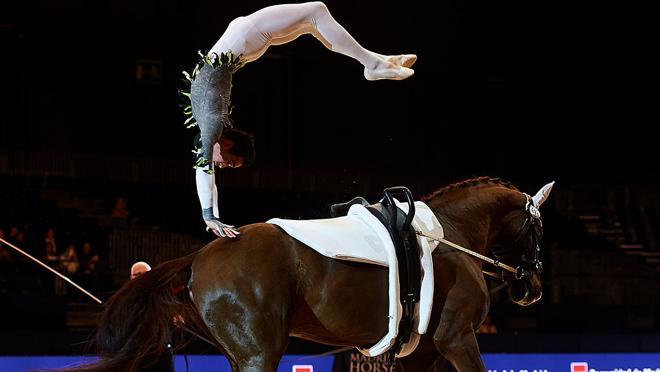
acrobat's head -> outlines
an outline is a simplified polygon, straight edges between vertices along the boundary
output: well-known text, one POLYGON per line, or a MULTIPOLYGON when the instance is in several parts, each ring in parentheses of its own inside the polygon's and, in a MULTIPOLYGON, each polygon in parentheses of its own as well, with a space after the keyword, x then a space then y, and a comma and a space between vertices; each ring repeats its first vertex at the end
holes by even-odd
POLYGON ((255 150, 254 139, 251 134, 232 128, 224 131, 224 132, 215 144, 213 148, 213 164, 221 168, 236 168, 249 166, 254 162, 255 156, 255 150))

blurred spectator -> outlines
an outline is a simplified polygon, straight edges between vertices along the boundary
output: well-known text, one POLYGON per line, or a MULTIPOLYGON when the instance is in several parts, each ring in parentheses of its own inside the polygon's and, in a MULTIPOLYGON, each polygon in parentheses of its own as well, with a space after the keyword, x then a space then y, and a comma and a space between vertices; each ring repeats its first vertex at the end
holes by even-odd
POLYGON ((76 252, 74 244, 70 244, 60 256, 60 265, 64 268, 65 274, 72 275, 78 271, 79 267, 79 261, 76 252))
POLYGON ((79 259, 80 269, 82 274, 91 275, 97 275, 97 267, 100 261, 100 258, 98 254, 92 250, 91 244, 87 241, 82 243, 81 253, 79 259))
POLYGON ((117 227, 125 227, 129 225, 131 221, 130 220, 131 213, 128 209, 126 200, 122 197, 118 197, 115 202, 114 208, 111 213, 111 217, 113 222, 113 225, 117 227))
MULTIPOLYGON (((30 292, 49 291, 53 286, 49 284, 44 285, 44 277, 48 275, 36 268, 27 258, 15 251, 6 244, 0 242, 0 291, 7 293, 9 292, 26 294, 30 292)), ((11 237, 7 236, 4 229, 0 228, 0 237, 24 251, 29 252, 34 245, 28 243, 24 231, 18 228, 18 225, 10 225, 11 237)), ((38 258, 43 258, 41 253, 38 258)))
MULTIPOLYGON (((20 249, 24 251, 29 252, 29 248, 26 246, 28 245, 25 238, 23 231, 19 231, 13 244, 20 249)), ((17 253, 16 254, 16 255, 20 261, 25 261, 25 257, 17 253)))
POLYGON ((116 200, 115 205, 112 211, 111 216, 113 217, 126 218, 130 215, 130 211, 128 210, 126 200, 122 197, 118 197, 116 200))
POLYGON ((20 232, 17 237, 19 244, 19 248, 33 255, 41 253, 36 251, 41 245, 39 244, 41 243, 38 239, 38 235, 34 233, 33 229, 30 223, 25 223, 20 230, 20 232))
MULTIPOLYGON (((13 279, 13 275, 12 264, 11 262, 12 258, 9 250, 10 248, 0 241, 0 293, 4 294, 8 293, 11 289, 13 279)), ((5 236, 5 231, 0 228, 0 238, 7 240, 5 236)))
POLYGON ((25 235, 23 231, 19 231, 17 235, 16 236, 16 244, 19 248, 23 249, 25 246, 25 235))
MULTIPOLYGON (((5 247, 5 245, 1 240, 0 243, 0 261, 8 260, 10 258, 9 253, 9 246, 5 247)), ((0 228, 0 238, 6 240, 7 240, 4 229, 0 228)))
POLYGON ((44 254, 47 261, 53 262, 58 260, 57 249, 55 238, 55 232, 53 228, 48 228, 44 242, 44 254))
POLYGON ((19 233, 19 229, 18 226, 14 225, 10 225, 9 232, 9 236, 5 239, 12 244, 16 245, 17 243, 17 237, 19 233))
POLYGON ((98 291, 99 287, 99 283, 100 271, 99 267, 101 263, 100 256, 93 250, 89 241, 84 241, 81 247, 81 251, 78 257, 79 264, 78 277, 81 285, 88 290, 94 291, 98 291))

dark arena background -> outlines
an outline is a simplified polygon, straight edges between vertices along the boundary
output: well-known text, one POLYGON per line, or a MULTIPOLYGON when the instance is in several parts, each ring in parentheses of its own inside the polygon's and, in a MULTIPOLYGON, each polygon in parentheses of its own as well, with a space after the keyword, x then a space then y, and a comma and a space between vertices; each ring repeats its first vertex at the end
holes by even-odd
MULTIPOLYGON (((528 308, 511 304, 496 280, 486 280, 493 291, 490 317, 496 329, 476 335, 488 370, 569 371, 660 370, 660 176, 657 134, 659 93, 658 24, 651 1, 389 1, 325 1, 332 15, 366 48, 384 54, 416 53, 415 76, 403 81, 366 81, 359 62, 328 50, 308 34, 287 45, 272 46, 263 57, 234 74, 232 117, 237 128, 254 133, 257 157, 253 167, 219 171, 221 221, 239 226, 278 217, 292 219, 330 218, 330 206, 360 195, 376 203, 387 186, 406 185, 417 199, 451 183, 478 176, 499 177, 532 194, 548 182, 557 182, 542 211, 545 233, 542 243, 543 299, 528 308)), ((131 264, 142 259, 153 266, 201 248, 215 237, 204 229, 197 197, 191 153, 194 131, 185 128, 177 89, 183 87, 181 71, 193 68, 199 50, 210 49, 232 19, 273 3, 261 1, 26 1, 4 1, 0 6, 0 106, 0 235, 106 301, 128 279, 131 264), (62 258, 74 250, 78 263, 62 258)), ((64 366, 94 356, 85 343, 92 336, 101 308, 85 294, 0 242, 0 372, 64 366)), ((386 358, 371 361, 351 352, 333 353, 337 348, 292 338, 280 371, 395 371, 386 358)), ((189 346, 190 371, 229 368, 222 356, 200 339, 189 346)), ((183 354, 176 356, 177 370, 186 371, 183 354)))

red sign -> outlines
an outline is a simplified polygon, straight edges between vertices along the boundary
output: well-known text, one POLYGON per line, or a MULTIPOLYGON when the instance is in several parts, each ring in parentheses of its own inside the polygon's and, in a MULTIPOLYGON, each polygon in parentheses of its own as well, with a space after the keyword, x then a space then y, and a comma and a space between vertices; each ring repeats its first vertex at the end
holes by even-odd
POLYGON ((313 372, 313 365, 293 365, 292 368, 292 372, 313 372))
POLYGON ((588 364, 585 362, 573 362, 570 364, 571 370, 570 368, 571 372, 588 372, 588 364))

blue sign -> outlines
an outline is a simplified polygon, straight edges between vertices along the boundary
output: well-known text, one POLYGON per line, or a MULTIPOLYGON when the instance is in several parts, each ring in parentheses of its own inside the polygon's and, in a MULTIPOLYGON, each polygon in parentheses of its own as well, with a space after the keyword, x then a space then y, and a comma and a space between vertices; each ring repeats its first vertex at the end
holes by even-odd
MULTIPOLYGON (((2 356, 0 359, 0 372, 23 372, 35 369, 70 367, 94 361, 97 357, 65 356, 2 356)), ((277 372, 331 372, 334 356, 315 357, 311 357, 303 355, 285 355, 280 362, 277 372)), ((224 372, 231 372, 231 368, 225 356, 219 355, 191 355, 187 356, 188 372, 201 372, 205 371, 224 372)), ((186 358, 182 355, 176 355, 175 360, 175 371, 186 372, 186 358)))
MULTIPOLYGON (((660 353, 605 353, 601 354, 484 354, 483 356, 488 372, 660 372, 660 353)), ((0 358, 0 372, 24 372, 32 369, 47 368, 59 368, 94 361, 96 357, 66 356, 5 356, 0 358)), ((282 358, 277 372, 331 372, 335 356, 313 357, 302 355, 287 355, 282 358)), ((189 355, 188 360, 189 372, 215 371, 220 372, 231 372, 227 359, 220 355, 189 355)), ((175 367, 177 372, 186 372, 186 361, 182 355, 177 355, 175 359, 175 367)))
POLYGON ((484 354, 483 356, 488 372, 660 372, 660 353, 605 353, 601 354, 484 354))

